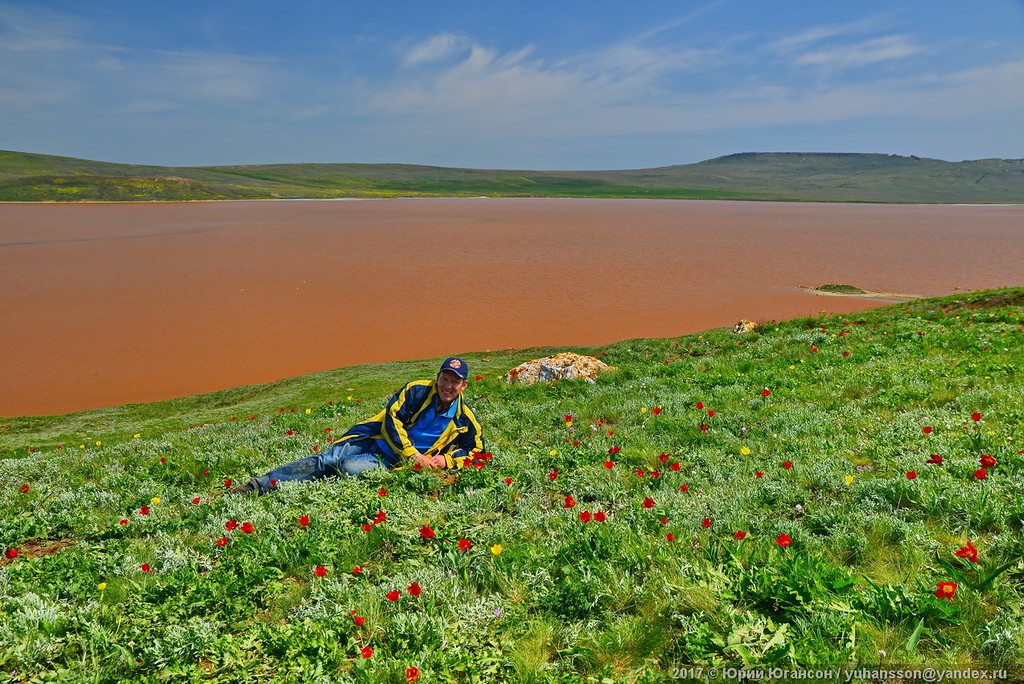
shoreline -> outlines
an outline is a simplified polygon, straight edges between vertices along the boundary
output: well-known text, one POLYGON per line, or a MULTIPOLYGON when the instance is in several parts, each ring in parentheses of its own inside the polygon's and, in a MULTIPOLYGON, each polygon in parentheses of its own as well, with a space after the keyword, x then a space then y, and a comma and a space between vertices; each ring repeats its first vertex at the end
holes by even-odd
POLYGON ((855 293, 833 292, 834 291, 821 290, 815 287, 800 285, 799 288, 805 292, 816 295, 863 299, 891 302, 906 302, 924 298, 923 296, 915 294, 866 291, 855 293))

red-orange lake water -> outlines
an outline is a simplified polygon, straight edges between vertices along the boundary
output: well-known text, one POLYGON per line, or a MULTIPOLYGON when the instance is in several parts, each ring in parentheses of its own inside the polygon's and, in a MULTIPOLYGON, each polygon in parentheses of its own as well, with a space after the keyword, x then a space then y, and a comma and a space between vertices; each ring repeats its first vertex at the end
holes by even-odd
POLYGON ((1024 206, 948 206, 560 199, 406 199, 365 201, 279 201, 145 204, 0 204, 0 416, 39 415, 170 398, 274 380, 353 364, 434 357, 464 352, 546 345, 594 345, 635 337, 668 337, 751 320, 782 319, 820 311, 851 312, 885 304, 874 300, 814 296, 798 289, 798 285, 851 284, 870 290, 936 296, 967 290, 1024 284, 1024 206))

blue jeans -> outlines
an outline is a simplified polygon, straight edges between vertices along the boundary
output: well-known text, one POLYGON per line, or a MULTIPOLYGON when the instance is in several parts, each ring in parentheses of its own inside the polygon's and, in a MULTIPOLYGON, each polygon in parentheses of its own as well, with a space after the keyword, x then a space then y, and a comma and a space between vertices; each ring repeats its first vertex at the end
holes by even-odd
POLYGON ((301 458, 276 468, 261 477, 253 478, 250 482, 258 488, 261 494, 276 489, 277 484, 284 481, 305 481, 343 474, 354 476, 359 476, 365 471, 382 465, 389 468, 396 466, 400 459, 383 453, 374 440, 356 440, 337 444, 318 454, 301 458))

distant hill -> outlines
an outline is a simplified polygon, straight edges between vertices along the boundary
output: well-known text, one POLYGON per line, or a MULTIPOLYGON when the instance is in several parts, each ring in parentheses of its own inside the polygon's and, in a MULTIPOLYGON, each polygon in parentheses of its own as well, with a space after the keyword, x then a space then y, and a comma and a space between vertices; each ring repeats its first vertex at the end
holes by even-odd
POLYGON ((398 164, 278 164, 196 167, 171 167, 122 164, 0 150, 0 201, 169 201, 278 198, 495 197, 595 197, 923 203, 1024 203, 1024 160, 990 159, 958 162, 880 154, 816 153, 746 153, 730 155, 693 164, 634 170, 586 171, 544 171, 468 169, 398 164))

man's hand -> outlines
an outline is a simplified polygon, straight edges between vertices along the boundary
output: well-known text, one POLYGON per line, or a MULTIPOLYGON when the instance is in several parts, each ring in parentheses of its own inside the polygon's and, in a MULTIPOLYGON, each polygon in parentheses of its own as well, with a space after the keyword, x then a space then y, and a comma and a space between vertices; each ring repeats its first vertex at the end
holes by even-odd
POLYGON ((414 464, 417 463, 426 468, 444 468, 446 465, 446 460, 443 456, 439 455, 431 457, 419 454, 413 458, 414 464))

